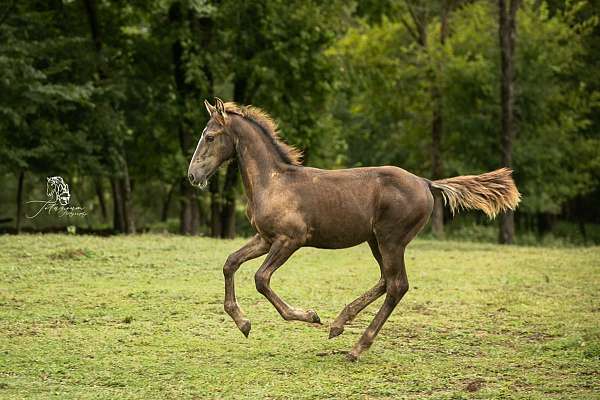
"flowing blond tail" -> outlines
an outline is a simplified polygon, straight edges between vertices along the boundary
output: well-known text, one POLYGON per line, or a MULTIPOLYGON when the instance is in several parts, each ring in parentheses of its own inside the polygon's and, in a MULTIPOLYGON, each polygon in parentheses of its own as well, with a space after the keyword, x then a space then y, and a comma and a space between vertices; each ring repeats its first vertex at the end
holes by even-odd
POLYGON ((491 219, 495 217, 500 212, 508 210, 514 210, 520 202, 521 196, 511 176, 513 170, 506 168, 502 168, 497 170, 479 175, 461 176, 446 179, 431 181, 431 187, 440 190, 444 199, 444 203, 449 205, 453 214, 462 209, 477 209, 481 210, 491 219))

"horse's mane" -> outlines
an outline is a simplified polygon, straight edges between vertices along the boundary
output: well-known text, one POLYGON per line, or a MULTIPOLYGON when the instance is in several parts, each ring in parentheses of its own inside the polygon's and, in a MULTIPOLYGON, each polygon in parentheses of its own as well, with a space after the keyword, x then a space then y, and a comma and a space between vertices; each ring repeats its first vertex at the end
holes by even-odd
POLYGON ((254 106, 240 106, 236 103, 232 102, 227 102, 224 105, 227 112, 239 115, 257 124, 266 135, 268 135, 275 147, 278 153, 283 159, 286 162, 293 165, 301 165, 302 152, 298 149, 284 142, 280 136, 278 126, 276 122, 266 112, 259 108, 254 106))

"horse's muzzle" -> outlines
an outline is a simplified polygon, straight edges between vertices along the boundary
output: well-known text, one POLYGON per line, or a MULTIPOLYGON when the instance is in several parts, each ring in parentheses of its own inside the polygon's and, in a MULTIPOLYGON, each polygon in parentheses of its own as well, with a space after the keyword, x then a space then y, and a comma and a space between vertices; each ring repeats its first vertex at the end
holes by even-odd
POLYGON ((208 180, 207 178, 199 179, 198 179, 193 175, 195 174, 190 173, 189 175, 188 173, 188 178, 191 184, 192 185, 201 189, 203 189, 207 186, 208 180))

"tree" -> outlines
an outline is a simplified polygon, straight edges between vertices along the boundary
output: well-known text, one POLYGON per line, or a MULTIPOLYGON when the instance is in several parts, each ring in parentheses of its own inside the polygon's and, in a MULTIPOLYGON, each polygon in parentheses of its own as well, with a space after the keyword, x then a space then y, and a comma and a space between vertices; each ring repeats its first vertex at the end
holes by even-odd
MULTIPOLYGON (((223 54, 224 61, 218 73, 222 77, 230 76, 231 98, 241 104, 253 104, 263 107, 280 122, 283 135, 293 144, 297 145, 305 151, 305 156, 314 157, 315 161, 320 157, 318 144, 324 141, 322 132, 326 113, 325 104, 333 89, 333 65, 321 52, 335 39, 336 33, 342 25, 337 23, 344 15, 343 2, 335 1, 322 5, 301 1, 282 2, 265 0, 253 2, 240 2, 231 0, 221 2, 216 12, 216 24, 219 28, 216 48, 223 54)), ((224 178, 221 206, 221 237, 235 237, 235 225, 236 194, 239 189, 239 175, 235 161, 228 165, 224 178)))
POLYGON ((17 182, 15 229, 20 232, 22 225, 25 180, 28 174, 73 173, 84 165, 95 162, 89 146, 90 142, 85 123, 77 117, 92 108, 91 99, 94 93, 93 85, 79 74, 73 67, 85 51, 79 36, 69 31, 68 20, 58 5, 35 2, 12 2, 8 9, 4 9, 0 21, 0 93, 0 159, 1 167, 16 174, 17 182))
MULTIPOLYGON (((444 127, 443 106, 443 91, 440 83, 442 79, 444 58, 435 58, 432 53, 436 48, 428 43, 428 26, 431 22, 429 17, 430 11, 428 4, 414 4, 410 0, 405 0, 406 6, 412 22, 412 25, 401 15, 400 20, 417 43, 428 55, 430 59, 428 63, 432 109, 431 128, 431 179, 443 179, 443 168, 442 143, 444 127)), ((431 219, 432 233, 439 238, 444 237, 444 202, 440 193, 434 192, 434 207, 431 219)), ((439 46, 443 48, 448 36, 448 21, 451 10, 454 5, 452 0, 442 0, 439 12, 440 17, 439 30, 439 46)))
MULTIPOLYGON (((116 111, 108 98, 100 99, 100 107, 109 118, 104 120, 102 124, 103 130, 97 133, 106 135, 108 146, 112 148, 114 156, 109 165, 113 171, 111 178, 111 186, 113 197, 113 227, 117 232, 136 233, 136 228, 132 200, 132 193, 128 162, 124 144, 124 135, 122 135, 122 118, 116 111)), ((94 47, 96 63, 96 85, 103 87, 109 78, 110 73, 103 50, 104 42, 101 31, 101 23, 96 0, 83 0, 90 28, 90 36, 94 47)))
MULTIPOLYGON (((578 222, 583 233, 587 221, 599 219, 593 207, 600 192, 600 171, 597 62, 600 26, 596 0, 568 2, 534 0, 494 2, 444 0, 439 2, 367 0, 358 3, 258 0, 254 2, 177 0, 44 2, 37 0, 25 2, 9 1, 0 10, 0 172, 9 186, 0 196, 5 214, 17 215, 15 228, 84 222, 52 219, 23 220, 26 201, 40 195, 46 175, 63 175, 91 213, 84 223, 91 227, 112 219, 115 231, 170 228, 176 214, 182 233, 232 237, 242 225, 235 220, 243 201, 235 162, 212 177, 208 194, 195 190, 186 182, 185 172, 194 146, 207 119, 200 100, 216 96, 264 108, 278 121, 284 138, 304 151, 306 165, 326 168, 394 164, 428 178, 485 172, 506 163, 512 165, 523 200, 513 220, 517 228, 546 230, 560 217, 578 222), (503 57, 508 54, 512 60, 511 103, 503 100, 503 57), (519 32, 518 55, 514 48, 514 36, 500 36, 500 8, 506 15, 502 25, 519 32), (504 120, 503 104, 512 109, 512 117, 504 120), (510 54, 501 53, 505 41, 510 54)), ((443 217, 436 203, 432 227, 436 234, 451 232, 464 222, 443 217)), ((477 213, 466 223, 487 223, 477 213)))
MULTIPOLYGON (((179 33, 172 45, 173 71, 180 113, 180 120, 178 128, 181 152, 187 159, 193 150, 193 136, 191 131, 193 124, 189 117, 189 107, 192 102, 199 101, 200 93, 196 85, 190 82, 187 76, 186 65, 184 43, 195 29, 196 25, 200 23, 193 10, 189 7, 185 7, 181 2, 174 1, 169 8, 169 22, 174 25, 174 30, 179 33)), ((179 181, 180 191, 180 230, 181 234, 197 235, 199 228, 199 208, 195 190, 187 180, 187 174, 182 174, 179 181)))
MULTIPOLYGON (((516 38, 516 16, 520 4, 520 0, 498 0, 499 16, 499 31, 501 62, 501 105, 502 109, 501 126, 501 132, 502 166, 513 168, 513 139, 515 135, 514 104, 514 75, 515 65, 514 57, 516 38)), ((514 221, 514 212, 510 210, 501 215, 499 239, 500 243, 509 244, 513 243, 515 230, 514 221)))
MULTIPOLYGON (((362 23, 351 29, 327 52, 338 61, 344 86, 331 110, 344 128, 348 165, 393 164, 424 176, 431 176, 430 148, 432 107, 430 83, 435 82, 442 89, 443 123, 443 140, 440 147, 444 156, 444 176, 479 173, 491 170, 503 162, 499 138, 501 130, 500 73, 500 48, 498 44, 498 5, 484 2, 464 2, 452 9, 452 23, 444 46, 433 40, 428 41, 429 52, 424 53, 404 23, 384 18, 372 24, 362 23), (436 70, 436 81, 432 80, 427 70, 436 70), (444 73, 437 73, 440 64, 444 73)), ((595 19, 580 17, 578 4, 551 15, 543 4, 538 10, 526 3, 519 12, 519 56, 514 59, 519 88, 514 107, 520 129, 514 140, 513 165, 518 186, 524 196, 517 215, 523 223, 542 214, 559 215, 565 203, 594 189, 592 166, 597 165, 596 139, 585 131, 592 131, 590 123, 595 95, 574 76, 581 76, 587 65, 584 44, 595 19), (582 20, 574 20, 573 13, 582 20)), ((426 28, 428 38, 438 33, 441 25, 432 18, 426 28)), ((402 15, 413 26, 411 14, 407 11, 402 15)))

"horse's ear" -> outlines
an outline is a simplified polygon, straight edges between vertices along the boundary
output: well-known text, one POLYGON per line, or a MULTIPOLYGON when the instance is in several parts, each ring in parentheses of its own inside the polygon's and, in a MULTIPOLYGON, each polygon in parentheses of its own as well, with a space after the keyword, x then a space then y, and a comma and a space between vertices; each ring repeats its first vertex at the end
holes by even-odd
POLYGON ((212 116, 216 111, 216 107, 212 106, 205 98, 204 102, 204 106, 205 104, 206 109, 210 116, 212 116))
POLYGON ((222 119, 222 124, 224 124, 227 120, 227 115, 223 101, 220 98, 216 97, 215 98, 216 110, 218 114, 216 115, 220 116, 220 119, 222 119))

